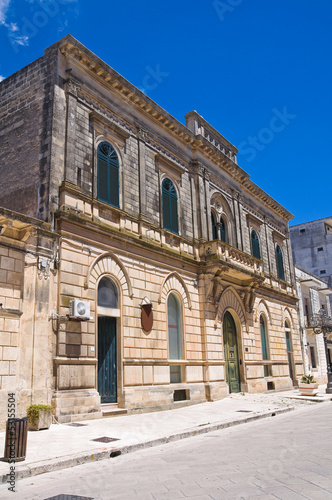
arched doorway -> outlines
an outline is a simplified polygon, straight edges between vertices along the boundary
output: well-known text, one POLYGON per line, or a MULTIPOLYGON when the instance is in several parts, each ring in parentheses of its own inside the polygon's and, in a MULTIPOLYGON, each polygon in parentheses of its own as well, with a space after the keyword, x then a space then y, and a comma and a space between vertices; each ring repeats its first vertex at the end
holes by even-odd
POLYGON ((97 303, 98 307, 98 389, 101 399, 101 403, 117 403, 117 319, 120 315, 120 311, 118 307, 118 292, 114 283, 109 278, 103 277, 100 281, 98 287, 98 299, 97 303))
POLYGON ((232 393, 236 392, 240 392, 240 378, 239 361, 237 339, 237 333, 235 323, 233 318, 231 314, 227 311, 224 316, 223 321, 223 329, 224 349, 225 363, 226 381, 229 386, 229 392, 232 393))

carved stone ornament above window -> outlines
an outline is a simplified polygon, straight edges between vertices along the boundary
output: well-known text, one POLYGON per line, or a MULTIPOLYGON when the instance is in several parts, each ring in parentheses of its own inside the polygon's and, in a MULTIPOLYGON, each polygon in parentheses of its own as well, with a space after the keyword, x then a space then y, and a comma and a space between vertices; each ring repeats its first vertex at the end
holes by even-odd
POLYGON ((174 173, 172 174, 176 176, 176 178, 180 180, 180 179, 183 173, 184 175, 185 170, 184 166, 181 165, 172 161, 164 156, 158 153, 155 157, 156 164, 158 168, 162 171, 167 174, 169 172, 174 173))
POLYGON ((113 136, 124 141, 131 135, 128 132, 122 128, 117 124, 103 115, 94 111, 90 113, 90 120, 94 127, 97 133, 102 134, 106 136, 109 135, 109 131, 111 131, 113 136))

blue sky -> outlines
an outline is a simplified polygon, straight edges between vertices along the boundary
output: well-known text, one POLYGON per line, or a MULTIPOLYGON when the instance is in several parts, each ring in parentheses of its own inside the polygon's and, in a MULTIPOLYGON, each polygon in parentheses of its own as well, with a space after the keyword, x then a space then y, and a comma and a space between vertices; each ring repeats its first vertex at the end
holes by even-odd
POLYGON ((163 0, 92 1, 84 0, 0 0, 0 74, 3 79, 40 56, 45 48, 69 33, 183 123, 185 113, 194 109, 239 149, 238 164, 250 174, 251 179, 296 216, 290 225, 332 215, 330 197, 332 178, 329 150, 331 140, 332 90, 332 0, 163 0))

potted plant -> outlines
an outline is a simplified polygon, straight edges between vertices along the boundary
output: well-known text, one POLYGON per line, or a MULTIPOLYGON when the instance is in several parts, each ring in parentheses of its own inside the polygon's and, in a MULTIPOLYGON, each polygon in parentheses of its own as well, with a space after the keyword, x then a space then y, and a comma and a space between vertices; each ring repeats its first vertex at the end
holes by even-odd
POLYGON ((34 430, 47 429, 51 426, 53 416, 52 413, 52 406, 45 405, 41 404, 37 405, 33 404, 35 405, 30 405, 27 409, 28 424, 29 430, 34 430))
POLYGON ((318 384, 315 380, 313 376, 314 375, 303 375, 299 384, 299 388, 301 395, 308 396, 316 396, 318 392, 318 384))

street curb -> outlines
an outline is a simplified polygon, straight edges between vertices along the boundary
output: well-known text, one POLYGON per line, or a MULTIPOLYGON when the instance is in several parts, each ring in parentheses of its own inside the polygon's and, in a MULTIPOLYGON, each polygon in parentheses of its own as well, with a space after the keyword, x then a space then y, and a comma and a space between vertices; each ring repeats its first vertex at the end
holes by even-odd
MULTIPOLYGON (((167 436, 136 444, 111 448, 107 450, 92 452, 88 451, 65 457, 54 458, 27 465, 16 463, 15 480, 22 479, 50 472, 64 469, 87 463, 115 457, 121 455, 164 444, 211 432, 270 417, 296 410, 294 406, 285 408, 278 409, 232 421, 212 424, 202 424, 192 429, 167 436)), ((1 474, 1 483, 7 483, 7 474, 1 474)), ((7 465, 9 470, 10 464, 7 465)))

